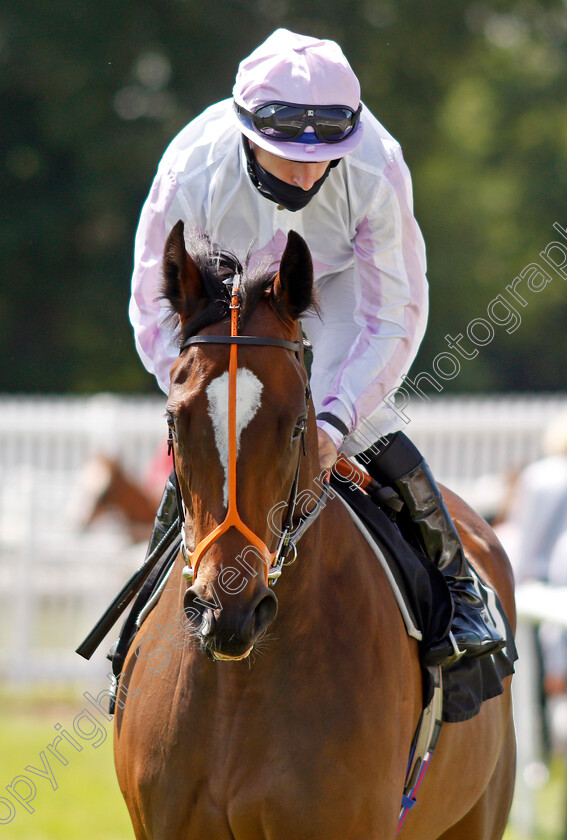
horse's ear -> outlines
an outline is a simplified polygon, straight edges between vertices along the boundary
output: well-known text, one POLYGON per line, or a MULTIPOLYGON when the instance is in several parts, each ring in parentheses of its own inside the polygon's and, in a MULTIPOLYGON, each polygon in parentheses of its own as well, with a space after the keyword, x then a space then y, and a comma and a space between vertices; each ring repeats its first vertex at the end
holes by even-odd
POLYGON ((299 234, 292 230, 288 235, 287 244, 281 259, 279 271, 274 284, 274 295, 292 319, 298 319, 314 302, 313 275, 313 264, 309 249, 305 241, 299 234))
POLYGON ((170 232, 164 249, 163 266, 163 295, 170 303, 175 312, 177 312, 182 320, 190 317, 198 302, 206 296, 199 268, 187 251, 185 245, 183 220, 179 220, 170 232))

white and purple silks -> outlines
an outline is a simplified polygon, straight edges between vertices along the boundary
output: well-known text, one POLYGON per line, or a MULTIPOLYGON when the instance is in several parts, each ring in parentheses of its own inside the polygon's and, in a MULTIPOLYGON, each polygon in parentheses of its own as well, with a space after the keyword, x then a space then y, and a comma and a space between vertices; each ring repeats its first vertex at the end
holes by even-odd
POLYGON ((384 399, 400 383, 415 358, 426 327, 428 308, 425 249, 421 232, 414 217, 411 179, 399 145, 365 107, 361 115, 363 138, 358 148, 333 168, 319 192, 304 209, 291 213, 261 195, 251 182, 231 99, 210 106, 179 133, 165 152, 141 215, 136 237, 130 316, 140 357, 166 394, 169 389, 169 370, 179 351, 160 296, 162 256, 167 235, 178 219, 206 234, 213 243, 235 254, 242 262, 251 251, 251 264, 276 269, 291 228, 304 237, 311 251, 322 314, 302 317, 302 328, 315 349, 311 380, 316 411, 330 412, 349 428, 347 440, 330 423, 319 422, 346 455, 355 454, 369 447, 379 436, 401 429, 402 421, 384 399))

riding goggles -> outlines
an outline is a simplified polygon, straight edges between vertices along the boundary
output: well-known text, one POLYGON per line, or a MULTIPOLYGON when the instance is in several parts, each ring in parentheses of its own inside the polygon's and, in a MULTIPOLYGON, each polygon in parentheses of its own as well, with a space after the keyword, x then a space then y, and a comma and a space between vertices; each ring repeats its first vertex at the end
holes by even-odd
POLYGON ((354 132, 357 126, 362 107, 362 103, 355 111, 347 106, 311 106, 281 102, 268 103, 259 107, 253 112, 249 111, 235 102, 235 107, 238 114, 250 120, 257 131, 273 140, 280 141, 293 141, 301 138, 301 143, 313 143, 318 142, 331 143, 343 141, 354 132), (308 126, 314 130, 306 134, 308 126))

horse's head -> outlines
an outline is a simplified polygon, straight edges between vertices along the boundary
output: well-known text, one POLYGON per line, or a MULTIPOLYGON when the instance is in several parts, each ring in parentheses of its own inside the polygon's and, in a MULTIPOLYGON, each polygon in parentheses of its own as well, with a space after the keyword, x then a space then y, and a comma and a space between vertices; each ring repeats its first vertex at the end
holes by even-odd
POLYGON ((291 518, 300 469, 305 459, 305 433, 310 437, 309 452, 317 454, 314 417, 307 427, 309 394, 307 374, 303 364, 299 316, 314 303, 312 262, 306 243, 298 234, 290 232, 278 273, 240 277, 241 265, 225 254, 211 254, 204 239, 194 238, 187 252, 182 222, 178 222, 168 238, 164 258, 164 293, 179 323, 180 354, 172 367, 167 411, 181 493, 192 523, 188 560, 194 578, 185 595, 185 608, 200 637, 203 649, 214 658, 244 658, 277 614, 277 599, 268 584, 268 569, 277 559, 278 542, 291 518), (246 337, 253 337, 254 343, 246 343, 246 337))

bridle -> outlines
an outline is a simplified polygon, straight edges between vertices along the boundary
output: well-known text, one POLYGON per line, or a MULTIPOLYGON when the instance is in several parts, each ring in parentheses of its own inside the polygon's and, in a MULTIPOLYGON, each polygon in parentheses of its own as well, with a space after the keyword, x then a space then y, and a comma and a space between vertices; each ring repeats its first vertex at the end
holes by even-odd
MULTIPOLYGON (((184 507, 178 479, 176 483, 177 487, 179 515, 183 538, 182 553, 186 563, 183 573, 187 580, 195 580, 204 553, 218 538, 232 527, 239 531, 260 554, 265 565, 266 582, 273 585, 280 576, 283 566, 294 562, 297 555, 296 542, 318 514, 324 503, 325 491, 309 515, 293 531, 293 519, 298 491, 301 455, 306 453, 305 439, 306 423, 300 429, 301 445, 299 449, 297 464, 279 540, 275 551, 271 551, 262 539, 243 522, 238 511, 236 492, 236 456, 237 446, 236 423, 236 390, 238 363, 238 346, 252 345, 278 347, 293 352, 300 361, 303 341, 291 341, 277 337, 238 336, 238 318, 240 306, 240 297, 239 293, 240 275, 236 274, 227 282, 231 284, 230 302, 231 318, 231 332, 229 336, 203 335, 191 335, 180 344, 180 352, 190 346, 201 344, 225 344, 230 346, 228 398, 228 504, 225 519, 198 543, 191 552, 186 546, 183 526, 184 518, 184 507), (293 557, 287 561, 289 551, 293 549, 293 557)), ((173 434, 170 428, 169 439, 169 448, 174 457, 173 434)), ((310 395, 310 390, 308 382, 305 390, 306 408, 310 395)))

